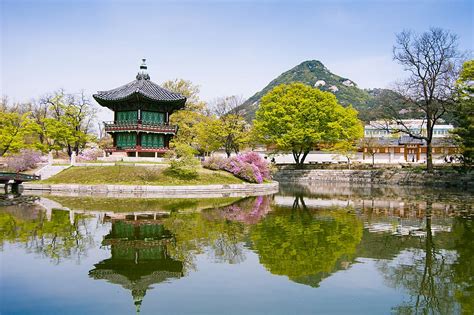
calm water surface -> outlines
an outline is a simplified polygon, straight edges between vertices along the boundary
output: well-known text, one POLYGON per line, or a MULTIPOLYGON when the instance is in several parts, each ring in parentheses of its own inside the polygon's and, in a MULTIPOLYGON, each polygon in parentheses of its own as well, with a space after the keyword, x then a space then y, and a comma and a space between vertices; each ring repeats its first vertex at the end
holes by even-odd
POLYGON ((33 205, 20 204, 0 207, 0 272, 1 314, 182 314, 474 314, 474 252, 473 193, 438 190, 348 187, 337 185, 316 185, 312 186, 283 186, 277 195, 242 199, 167 199, 117 198, 82 196, 39 196, 33 205))

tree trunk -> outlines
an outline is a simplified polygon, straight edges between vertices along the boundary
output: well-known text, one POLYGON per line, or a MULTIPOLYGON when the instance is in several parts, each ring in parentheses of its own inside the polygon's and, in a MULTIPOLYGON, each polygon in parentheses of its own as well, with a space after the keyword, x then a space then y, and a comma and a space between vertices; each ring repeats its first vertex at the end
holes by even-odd
POLYGON ((300 158, 301 152, 297 152, 293 150, 292 152, 293 156, 294 159, 296 164, 299 166, 300 164, 300 158))
POLYGON ((433 173, 432 149, 433 128, 434 123, 431 118, 431 111, 427 111, 427 119, 426 123, 427 127, 427 137, 426 141, 427 145, 426 159, 427 161, 427 172, 429 173, 433 173))
POLYGON ((428 173, 432 173, 433 171, 432 151, 432 145, 431 140, 429 141, 427 141, 427 150, 426 154, 427 162, 427 171, 428 173))
POLYGON ((309 153, 309 151, 305 151, 303 154, 303 155, 300 160, 300 163, 301 165, 305 163, 304 162, 306 158, 309 153))

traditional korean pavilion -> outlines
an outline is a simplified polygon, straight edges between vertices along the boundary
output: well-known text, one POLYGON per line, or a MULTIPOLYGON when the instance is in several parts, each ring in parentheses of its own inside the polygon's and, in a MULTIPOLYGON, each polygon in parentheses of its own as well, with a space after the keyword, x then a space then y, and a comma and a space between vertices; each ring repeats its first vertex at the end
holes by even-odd
POLYGON ((112 135, 113 141, 113 146, 105 151, 115 155, 130 156, 156 157, 168 151, 170 139, 177 133, 177 126, 169 125, 169 117, 176 110, 184 108, 187 99, 183 95, 166 90, 150 80, 144 58, 135 80, 120 87, 107 91, 100 91, 92 96, 102 106, 109 108, 114 112, 114 121, 104 123, 106 132, 112 135))

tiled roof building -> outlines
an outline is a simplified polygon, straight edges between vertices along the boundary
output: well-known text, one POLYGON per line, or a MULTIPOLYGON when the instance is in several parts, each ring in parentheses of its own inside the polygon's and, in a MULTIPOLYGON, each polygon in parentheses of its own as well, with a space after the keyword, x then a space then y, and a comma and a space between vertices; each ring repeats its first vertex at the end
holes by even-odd
POLYGON ((113 147, 105 149, 109 153, 127 156, 140 156, 157 157, 168 150, 170 141, 177 131, 177 126, 169 125, 169 116, 176 110, 184 108, 187 99, 183 95, 166 90, 150 80, 144 58, 136 80, 114 89, 106 91, 100 91, 92 96, 101 105, 114 111, 114 121, 104 123, 106 132, 112 135, 113 141, 113 147))

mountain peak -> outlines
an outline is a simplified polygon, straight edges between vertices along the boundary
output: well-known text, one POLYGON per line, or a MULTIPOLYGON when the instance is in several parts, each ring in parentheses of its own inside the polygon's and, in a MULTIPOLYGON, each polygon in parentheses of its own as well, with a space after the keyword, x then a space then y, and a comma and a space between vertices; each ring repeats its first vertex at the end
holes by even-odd
POLYGON ((285 72, 273 80, 264 88, 255 94, 240 106, 245 112, 246 119, 250 121, 255 117, 255 113, 259 105, 260 99, 271 90, 278 85, 299 82, 318 88, 321 90, 334 93, 341 104, 346 106, 350 104, 356 107, 366 107, 368 102, 371 97, 366 91, 359 89, 355 83, 351 80, 331 73, 320 60, 307 60, 285 72))

